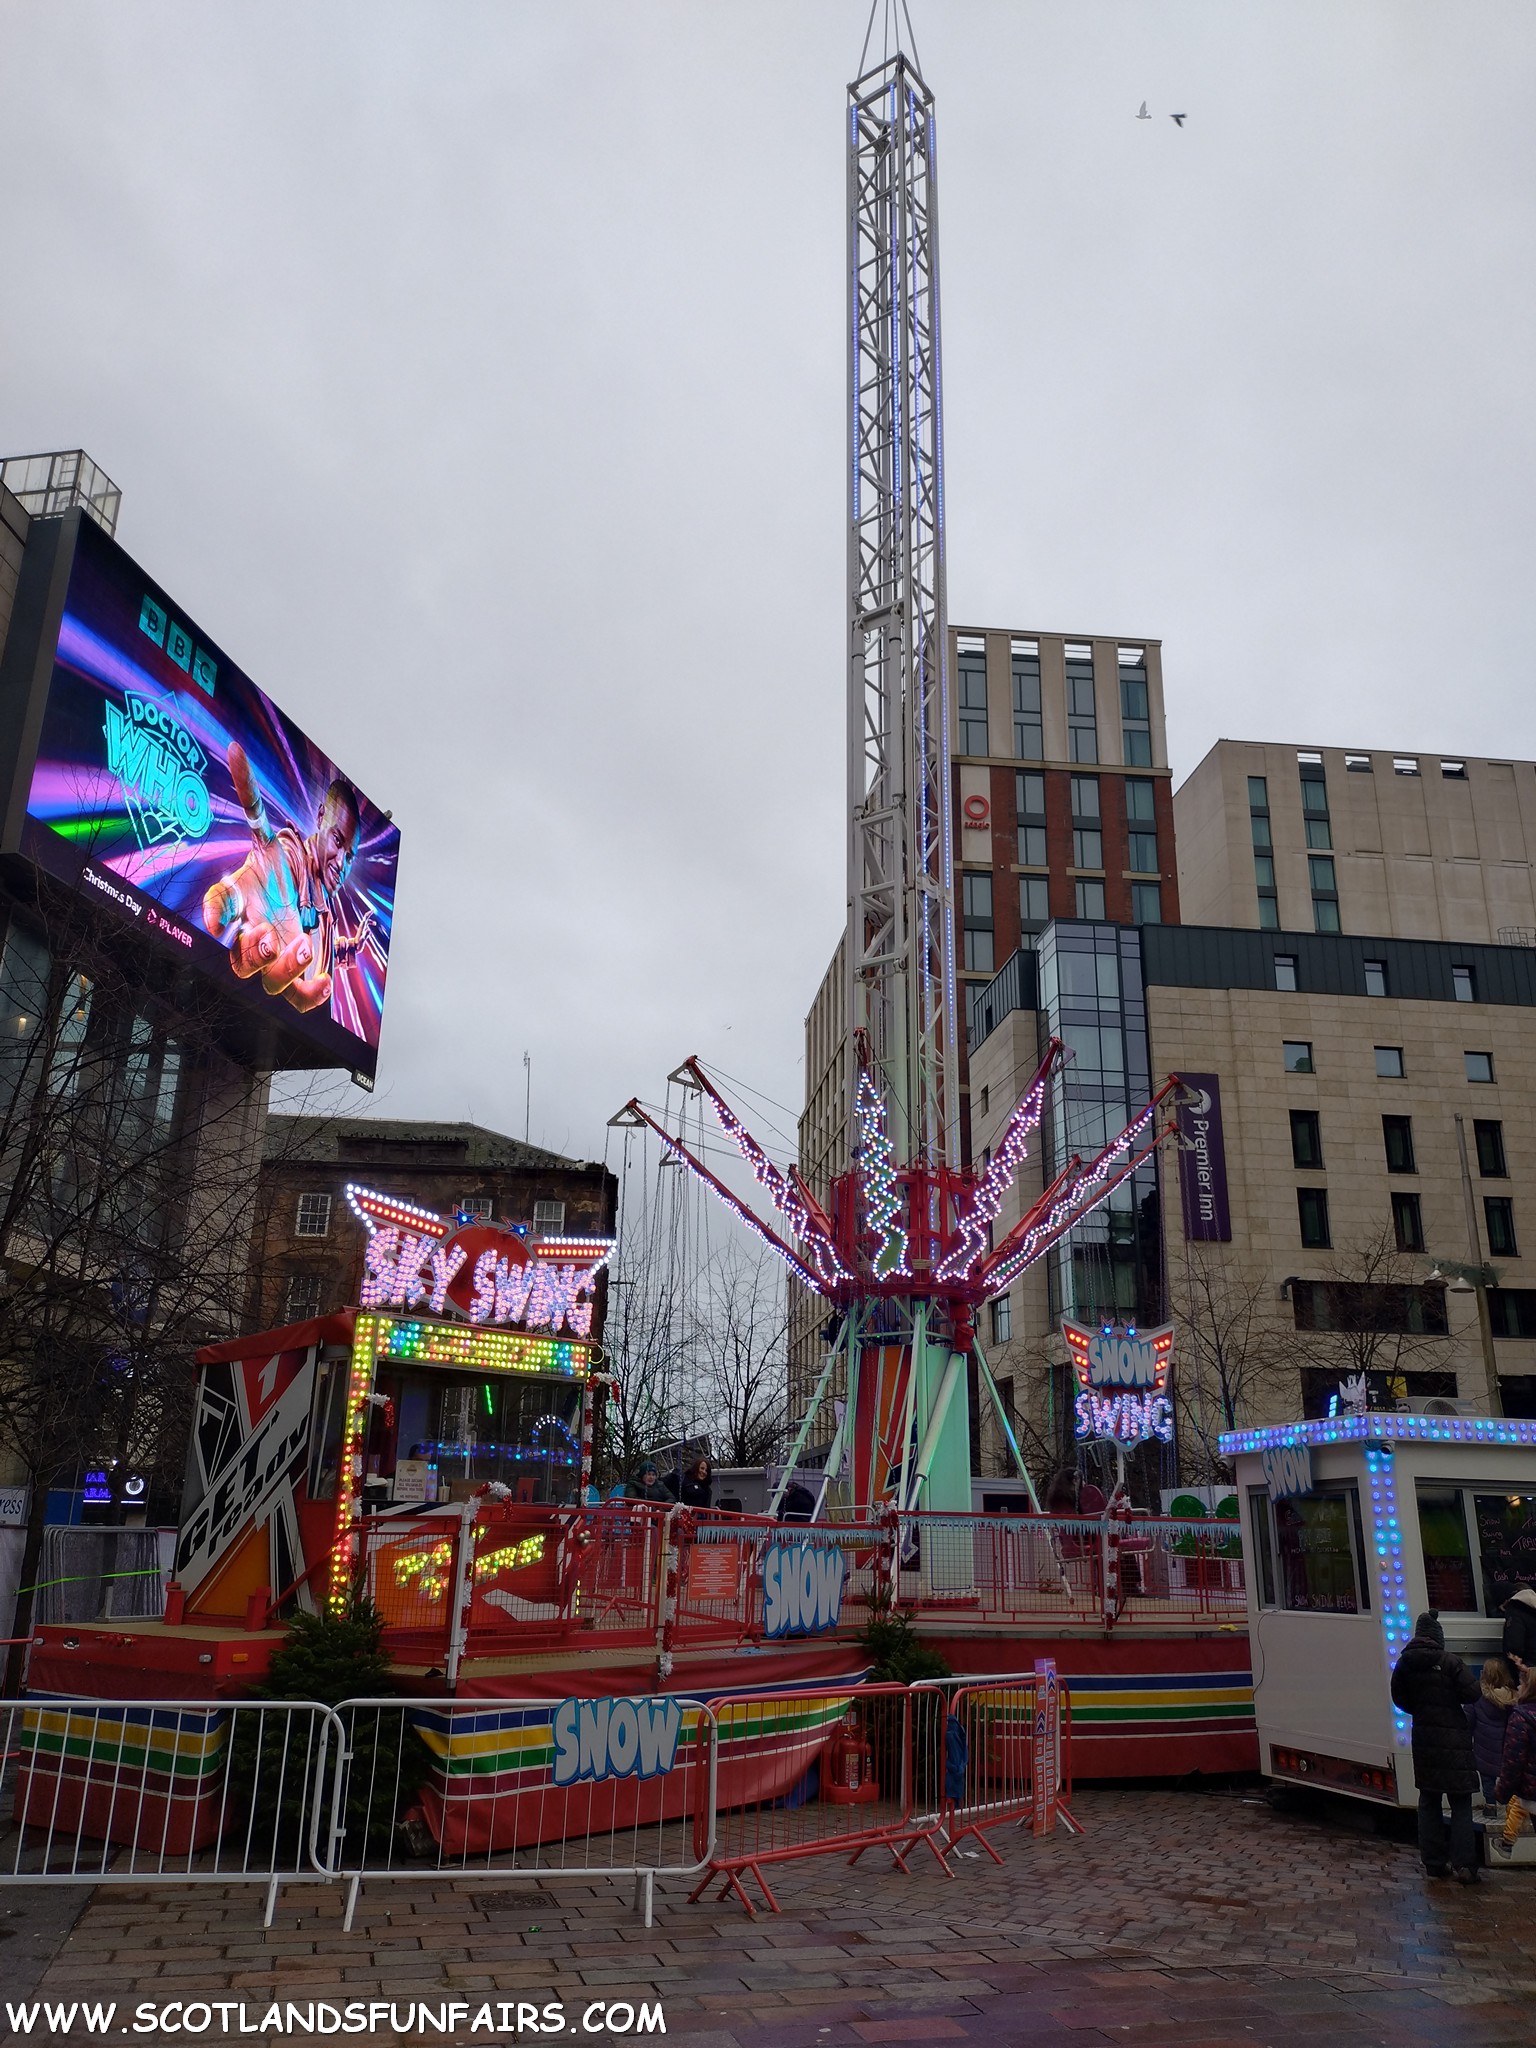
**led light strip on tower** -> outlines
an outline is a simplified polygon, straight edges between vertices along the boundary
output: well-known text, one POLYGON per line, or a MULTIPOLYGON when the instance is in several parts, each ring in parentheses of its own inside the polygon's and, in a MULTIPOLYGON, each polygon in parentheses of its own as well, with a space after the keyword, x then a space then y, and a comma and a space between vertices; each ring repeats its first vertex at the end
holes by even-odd
POLYGON ((1028 1136, 1041 1123, 1047 1083, 1061 1048, 1054 1040, 1035 1078, 1013 1110, 986 1173, 976 1186, 974 1197, 960 1225, 959 1240, 936 1270, 940 1279, 969 1277, 978 1259, 989 1249, 988 1232, 1000 1211, 1002 1199, 1013 1182, 1020 1163, 1028 1156, 1028 1136))
POLYGON ((722 1129, 732 1138, 757 1180, 808 1252, 822 1282, 829 1287, 853 1277, 840 1259, 834 1245, 813 1218, 806 1201, 788 1174, 772 1161, 735 1114, 713 1088, 706 1085, 705 1094, 722 1129))
POLYGON ((855 1097, 855 1111, 860 1133, 860 1170, 867 1227, 880 1238, 873 1265, 877 1277, 910 1277, 907 1236, 896 1220, 901 1208, 901 1196, 894 1163, 893 1150, 885 1122, 885 1106, 866 1068, 860 1068, 855 1097))

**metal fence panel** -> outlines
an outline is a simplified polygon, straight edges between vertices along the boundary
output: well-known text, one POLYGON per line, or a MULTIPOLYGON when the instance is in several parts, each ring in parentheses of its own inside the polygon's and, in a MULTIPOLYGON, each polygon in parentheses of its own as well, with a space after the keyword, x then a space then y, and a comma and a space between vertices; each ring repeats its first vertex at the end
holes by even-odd
POLYGON ((252 1882, 268 1885, 268 1920, 280 1883, 332 1880, 331 1854, 344 1736, 334 1712, 314 1702, 184 1702, 38 1698, 0 1702, 4 1761, 0 1791, 15 1829, 1 1851, 0 1884, 141 1883, 157 1879, 225 1884, 252 1882))
POLYGON ((346 1732, 348 1764, 338 1815, 336 1866, 350 1882, 345 1924, 350 1926, 362 1882, 450 1873, 459 1878, 634 1877, 638 1906, 649 1925, 651 1888, 655 1875, 694 1876, 712 1851, 715 1796, 715 1717, 707 1703, 665 1694, 639 1698, 547 1699, 378 1698, 348 1701, 337 1710, 346 1732))

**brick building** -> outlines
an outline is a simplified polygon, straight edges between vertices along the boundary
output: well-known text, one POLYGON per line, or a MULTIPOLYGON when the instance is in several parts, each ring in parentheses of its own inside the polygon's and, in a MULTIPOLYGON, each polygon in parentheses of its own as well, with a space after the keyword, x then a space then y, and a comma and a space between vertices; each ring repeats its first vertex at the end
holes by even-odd
MULTIPOLYGON (((599 1162, 579 1162, 471 1123, 275 1115, 269 1118, 251 1250, 246 1315, 248 1328, 276 1327, 356 1303, 367 1233, 345 1199, 352 1181, 403 1196, 441 1214, 470 1213, 537 1234, 609 1235, 616 1229, 617 1179, 599 1162)), ((606 1289, 600 1287, 594 1335, 601 1329, 606 1289)))

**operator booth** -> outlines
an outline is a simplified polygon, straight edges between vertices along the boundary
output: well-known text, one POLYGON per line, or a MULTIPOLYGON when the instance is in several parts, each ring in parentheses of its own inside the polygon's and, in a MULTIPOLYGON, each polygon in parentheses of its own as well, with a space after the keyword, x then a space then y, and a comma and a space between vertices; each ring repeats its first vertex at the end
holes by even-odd
POLYGON ((396 1516, 452 1518, 490 1484, 499 1503, 541 1508, 579 1504, 591 1470, 595 1294, 612 1239, 557 1237, 528 1241, 512 1230, 476 1220, 461 1227, 401 1199, 351 1186, 347 1200, 370 1232, 358 1308, 200 1352, 199 1381, 176 1566, 177 1619, 262 1624, 293 1602, 309 1607, 344 1603, 364 1555, 366 1528, 396 1516))
MULTIPOLYGON (((1390 1702, 1390 1674, 1422 1611, 1438 1608, 1448 1646, 1474 1671, 1501 1647, 1504 1600, 1536 1574, 1536 1422, 1409 1413, 1363 1412, 1224 1435, 1220 1447, 1235 1463, 1250 1563, 1247 1586, 1255 1710, 1263 1770, 1275 1778, 1398 1805, 1416 1804, 1408 1720, 1390 1702)), ((1515 1854, 1531 1860, 1536 1846, 1524 1836, 1515 1854)))

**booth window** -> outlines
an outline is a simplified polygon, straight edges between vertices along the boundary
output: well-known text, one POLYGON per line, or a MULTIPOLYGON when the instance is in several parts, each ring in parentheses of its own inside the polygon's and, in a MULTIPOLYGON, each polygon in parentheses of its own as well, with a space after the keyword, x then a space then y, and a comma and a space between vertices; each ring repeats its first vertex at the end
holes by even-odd
POLYGON ((1530 1582, 1530 1556, 1536 1545, 1536 1493, 1514 1491, 1493 1493, 1476 1493, 1473 1497, 1473 1517, 1480 1558, 1484 1614, 1494 1617, 1517 1587, 1530 1582))
POLYGON ((324 1237, 328 1234, 332 1197, 327 1193, 304 1192, 299 1194, 295 1222, 295 1235, 302 1237, 324 1237))
POLYGON ((1270 1506, 1267 1489, 1252 1487, 1249 1491, 1250 1517, 1254 1540, 1253 1550, 1257 1566, 1259 1604, 1272 1609, 1276 1604, 1273 1554, 1270 1526, 1270 1506))
POLYGON ((1370 1609, 1368 1580, 1360 1565, 1364 1554, 1358 1493, 1352 1488, 1316 1491, 1273 1502, 1279 1604, 1288 1610, 1353 1614, 1370 1609))
POLYGON ((1417 1505, 1428 1605, 1446 1612, 1477 1612, 1478 1603, 1463 1489, 1421 1482, 1417 1482, 1417 1505))

